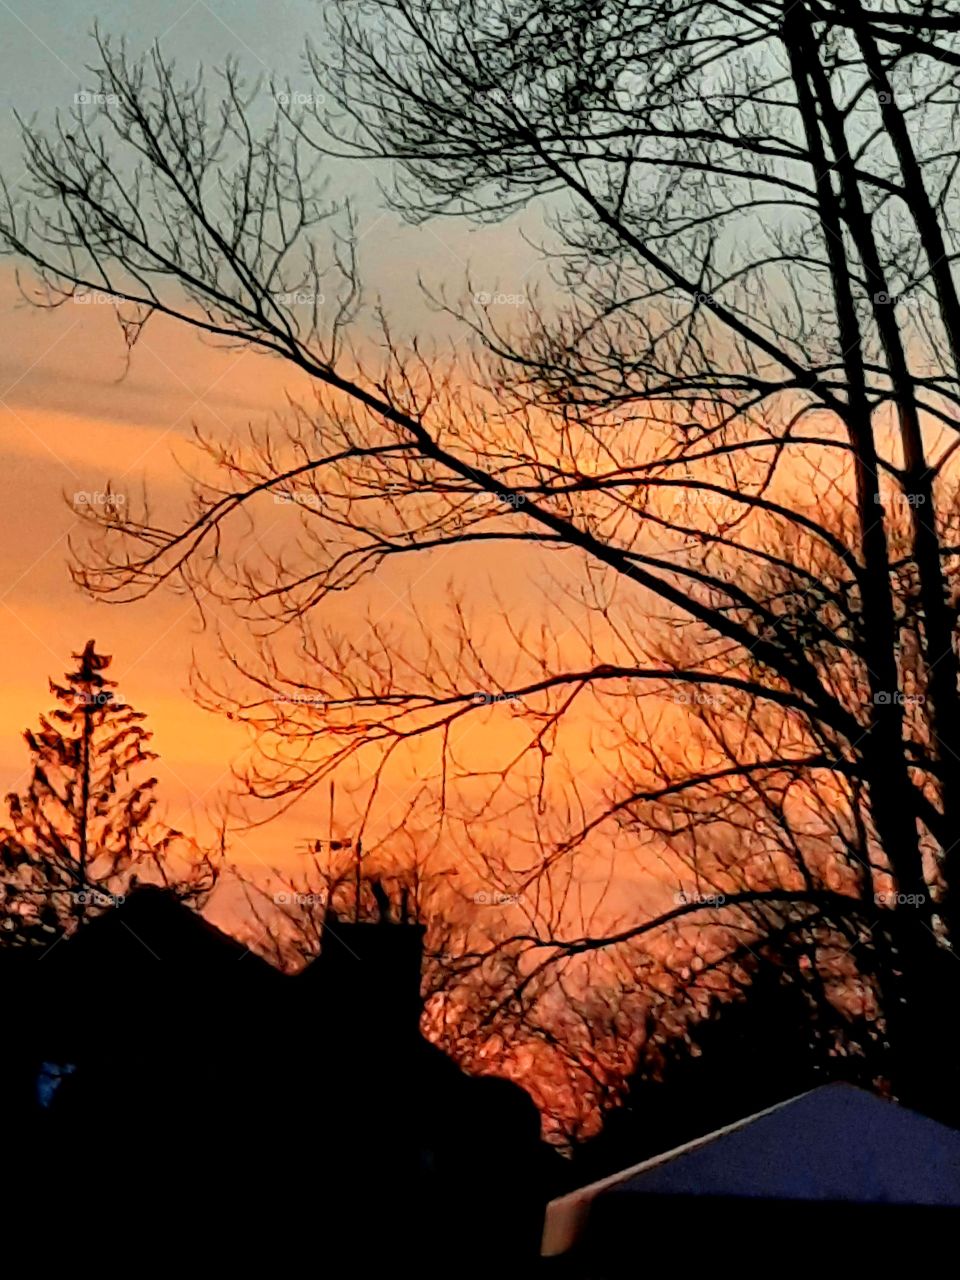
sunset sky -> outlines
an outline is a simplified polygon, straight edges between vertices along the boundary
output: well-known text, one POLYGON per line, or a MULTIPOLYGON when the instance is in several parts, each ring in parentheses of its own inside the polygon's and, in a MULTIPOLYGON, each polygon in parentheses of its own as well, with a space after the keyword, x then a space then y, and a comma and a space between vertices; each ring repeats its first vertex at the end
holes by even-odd
MULTIPOLYGON (((21 302, 10 262, 0 262, 2 474, 0 591, 6 659, 0 683, 0 784, 5 792, 22 780, 28 758, 20 734, 48 704, 47 677, 60 675, 89 637, 114 658, 113 672, 125 697, 148 715, 160 756, 161 802, 170 823, 199 831, 227 787, 230 763, 248 744, 242 729, 196 707, 186 691, 192 650, 202 659, 209 645, 187 600, 164 594, 120 609, 85 599, 68 579, 67 541, 80 528, 72 502, 95 501, 108 479, 116 493, 137 493, 143 480, 159 509, 181 511, 185 485, 178 462, 189 464, 191 424, 227 436, 276 411, 289 384, 281 366, 248 352, 216 351, 168 323, 151 323, 125 374, 125 354, 111 305, 91 300, 44 313, 21 302)), ((270 23, 244 3, 110 3, 88 0, 65 7, 47 0, 29 5, 0 3, 0 33, 5 71, 0 163, 11 180, 23 172, 12 110, 41 122, 70 107, 93 53, 87 36, 95 22, 139 51, 156 38, 185 75, 200 61, 212 67, 235 55, 250 77, 275 75, 301 93, 319 92, 300 67, 300 49, 318 9, 308 1, 272 5, 270 23)), ((521 294, 536 256, 512 231, 443 222, 415 230, 382 208, 373 169, 352 163, 331 170, 331 194, 349 195, 357 212, 361 274, 372 291, 382 295, 396 322, 445 344, 453 339, 449 323, 418 300, 418 273, 428 284, 456 291, 467 277, 491 292, 521 294)), ((327 830, 326 792, 268 828, 233 838, 232 857, 252 864, 283 860, 302 837, 327 830)), ((527 572, 523 556, 475 562, 470 576, 474 587, 485 577, 499 590, 520 589, 527 572)), ((417 565, 419 599, 446 591, 451 569, 441 561, 417 565)), ((404 585, 384 575, 384 615, 406 607, 391 594, 404 585)), ((239 655, 249 643, 241 627, 228 634, 239 655)))
POLYGON ((960 935, 960 467, 959 99, 960 33, 944 0, 897 14, 841 5, 719 5, 413 0, 0 0, 0 924, 15 989, 23 976, 30 1035, 0 1062, 0 1085, 66 1081, 50 1131, 141 1091, 142 1071, 103 1031, 127 1029, 108 1010, 143 1003, 158 1099, 168 1077, 246 1111, 247 1066, 275 1059, 261 1086, 271 1123, 294 1058, 257 1031, 195 1058, 190 1039, 228 986, 244 1024, 243 970, 213 962, 208 986, 192 939, 230 933, 221 955, 296 970, 319 955, 319 987, 261 970, 269 1019, 307 1027, 299 998, 328 1006, 321 1059, 343 1042, 370 1073, 320 1076, 320 1091, 374 1117, 403 1109, 413 1168, 447 1170, 417 1129, 415 1025, 467 1073, 522 1079, 531 1138, 536 1106, 572 1150, 619 1104, 630 1122, 581 1167, 595 1176, 623 1141, 623 1166, 711 1125, 712 1097, 747 1112, 836 1076, 960 1123, 947 1050, 960 935), (183 1000, 182 1067, 150 1019, 154 990, 97 1000, 98 1020, 27 977, 54 947, 64 974, 121 929, 140 940, 183 1000), (58 1009, 89 1025, 92 1072, 54 1026, 58 1009), (411 1074, 383 1092, 394 1032, 411 1045, 411 1074), (120 707, 101 708, 98 655, 109 655, 120 707), (125 922, 130 912, 169 935, 169 953, 125 922), (655 1083, 670 1084, 661 1127, 655 1083))

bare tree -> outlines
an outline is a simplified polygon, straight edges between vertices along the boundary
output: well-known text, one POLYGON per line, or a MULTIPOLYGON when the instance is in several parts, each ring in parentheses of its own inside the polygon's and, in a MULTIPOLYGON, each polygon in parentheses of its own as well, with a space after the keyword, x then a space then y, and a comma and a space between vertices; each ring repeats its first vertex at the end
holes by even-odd
POLYGON ((304 112, 226 69, 218 97, 200 79, 181 84, 158 50, 143 62, 99 37, 98 104, 45 131, 26 125, 27 198, 8 197, 0 235, 41 281, 40 302, 59 306, 85 288, 111 293, 129 346, 159 313, 211 336, 278 356, 317 388, 280 426, 204 442, 221 478, 199 481, 184 525, 167 529, 131 509, 102 523, 78 575, 85 586, 115 599, 134 599, 178 578, 208 602, 287 629, 295 649, 261 638, 255 662, 228 653, 237 682, 202 684, 205 696, 258 729, 262 755, 245 780, 253 795, 284 805, 358 759, 375 786, 397 753, 434 744, 434 781, 417 789, 406 818, 438 814, 523 903, 513 935, 526 989, 549 967, 695 921, 748 941, 785 927, 829 928, 860 950, 890 935, 877 970, 903 1093, 920 1090, 944 996, 931 994, 931 974, 949 976, 958 910, 960 731, 951 465, 956 451, 960 301, 954 281, 958 20, 944 2, 865 10, 859 0, 622 3, 609 0, 345 0, 328 6, 328 38, 307 57, 333 110, 304 112), (539 218, 543 271, 518 324, 503 325, 488 281, 465 283, 467 299, 436 297, 476 338, 471 368, 399 341, 383 317, 380 353, 346 346, 348 328, 365 317, 345 211, 321 202, 320 166, 340 156, 386 161, 396 178, 392 201, 407 217, 539 218), (452 592, 442 630, 429 617, 403 635, 379 622, 347 635, 317 621, 317 608, 350 591, 360 603, 391 565, 477 545, 524 549, 555 572, 542 615, 504 617, 497 636, 452 592), (662 913, 634 900, 620 928, 583 891, 583 868, 609 858, 662 859, 684 898, 662 913), (466 720, 509 721, 496 765, 456 741, 466 720), (248 547, 272 500, 286 502, 295 536, 248 547), (601 743, 610 785, 584 785, 571 745, 601 743), (513 827, 498 850, 489 834, 513 827))

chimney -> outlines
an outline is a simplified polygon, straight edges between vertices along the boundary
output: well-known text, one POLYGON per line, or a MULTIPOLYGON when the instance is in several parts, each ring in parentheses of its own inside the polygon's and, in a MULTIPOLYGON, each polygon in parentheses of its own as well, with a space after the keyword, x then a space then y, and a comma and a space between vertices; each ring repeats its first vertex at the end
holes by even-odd
POLYGON ((358 923, 345 921, 329 910, 325 919, 321 942, 321 955, 312 967, 323 982, 325 1001, 344 1026, 365 1035, 375 1032, 391 1037, 419 1034, 419 1022, 422 1010, 421 975, 425 926, 386 920, 358 923))

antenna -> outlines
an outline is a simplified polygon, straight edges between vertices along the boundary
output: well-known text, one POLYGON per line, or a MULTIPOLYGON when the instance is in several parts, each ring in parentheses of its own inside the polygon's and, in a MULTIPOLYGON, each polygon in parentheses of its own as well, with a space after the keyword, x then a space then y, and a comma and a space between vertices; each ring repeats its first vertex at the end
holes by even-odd
MULTIPOLYGON (((362 838, 358 836, 355 845, 356 860, 355 865, 355 912, 354 923, 360 923, 361 897, 361 876, 362 838)), ((335 843, 333 835, 334 827, 335 779, 331 777, 329 792, 329 835, 328 844, 331 850, 336 847, 339 842, 335 843)), ((352 841, 344 842, 344 847, 350 848, 352 841)))
POLYGON ((332 853, 342 850, 355 850, 355 906, 354 918, 356 924, 360 922, 362 874, 361 873, 362 849, 362 838, 358 836, 356 840, 351 837, 340 839, 334 838, 335 820, 335 779, 331 778, 329 785, 328 831, 327 839, 318 838, 307 839, 301 843, 306 853, 319 856, 324 847, 332 853))

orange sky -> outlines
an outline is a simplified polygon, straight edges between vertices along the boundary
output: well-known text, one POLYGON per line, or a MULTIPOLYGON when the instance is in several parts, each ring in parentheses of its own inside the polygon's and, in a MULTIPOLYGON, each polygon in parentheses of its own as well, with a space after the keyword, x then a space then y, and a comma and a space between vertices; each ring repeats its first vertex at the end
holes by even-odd
MULTIPOLYGON (((0 788, 5 792, 22 781, 28 758, 20 734, 50 702, 46 679, 61 675, 89 637, 115 658, 112 671, 125 698, 146 713, 155 736, 162 808, 171 824, 198 830, 229 784, 229 765, 248 743, 243 729, 197 707, 186 693, 192 649, 203 655, 209 643, 187 601, 163 592, 137 605, 113 607, 84 598, 69 582, 66 539, 79 529, 73 496, 101 493, 108 478, 120 494, 145 480, 159 509, 176 519, 182 511, 185 483, 175 459, 188 460, 191 423, 227 435, 261 421, 283 402, 283 366, 248 352, 218 352, 163 319, 151 321, 124 376, 124 351, 110 305, 72 303, 51 314, 19 304, 10 263, 0 263, 0 450, 0 618, 6 659, 0 679, 0 788)), ((211 66, 234 54, 253 75, 277 71, 297 86, 299 47, 317 12, 312 0, 279 2, 270 31, 237 0, 212 8, 202 1, 78 0, 67 9, 52 0, 39 0, 26 11, 0 6, 0 33, 7 105, 45 118, 69 105, 91 55, 84 35, 98 17, 108 32, 129 36, 135 49, 159 37, 187 75, 198 56, 211 66)), ((511 230, 440 221, 420 229, 405 227, 382 209, 369 166, 354 166, 333 173, 334 192, 349 192, 357 205, 361 276, 398 322, 443 343, 451 337, 451 321, 416 304, 418 275, 456 297, 466 280, 491 295, 523 296, 537 253, 511 230)), ((285 860, 301 838, 327 831, 326 791, 271 827, 233 838, 232 857, 253 867, 285 860)), ((536 615, 534 554, 479 556, 471 549, 456 561, 456 573, 480 595, 493 587, 522 601, 529 615, 536 615)), ((428 610, 434 601, 438 617, 454 566, 441 560, 418 562, 418 596, 428 610)), ((389 565, 375 589, 402 624, 410 620, 402 596, 404 571, 389 565)), ((22 175, 10 112, 0 119, 0 162, 12 183, 22 175)), ((471 748, 479 760, 503 737, 490 718, 471 717, 471 748)), ((382 800, 384 822, 405 797, 404 777, 396 775, 382 800)), ((229 639, 241 655, 248 641, 242 627, 232 627, 229 639)), ((580 748, 585 775, 591 766, 590 742, 585 735, 580 748)))
POLYGON ((26 748, 17 735, 50 702, 46 679, 67 669, 70 655, 92 636, 113 659, 124 696, 148 713, 161 757, 162 790, 171 822, 188 821, 191 808, 202 807, 221 783, 225 765, 244 742, 237 727, 197 709, 184 694, 192 645, 203 642, 185 602, 162 594, 140 605, 121 609, 89 601, 70 583, 67 568, 67 538, 81 529, 71 504, 75 495, 99 493, 109 477, 118 493, 147 479, 152 493, 172 500, 184 485, 173 455, 185 454, 191 419, 240 423, 265 407, 263 369, 254 374, 252 357, 217 355, 171 333, 148 335, 127 381, 117 385, 123 363, 110 308, 75 305, 51 314, 22 307, 10 313, 15 299, 9 273, 3 275, 0 296, 8 337, 0 364, 0 438, 4 461, 0 477, 0 600, 6 662, 0 680, 0 770, 4 791, 17 782, 26 764, 26 748))
MULTIPOLYGON (((103 492, 107 479, 118 495, 136 494, 144 480, 158 509, 175 517, 184 509, 185 481, 176 461, 189 462, 191 422, 227 436, 265 418, 283 401, 282 365, 252 353, 216 351, 166 321, 147 329, 125 378, 122 346, 109 305, 71 303, 52 314, 19 304, 9 271, 0 276, 0 306, 10 336, 0 361, 0 436, 4 465, 0 474, 0 609, 7 660, 0 678, 0 784, 5 792, 22 780, 28 756, 19 733, 50 703, 46 678, 60 675, 89 636, 112 656, 123 696, 146 713, 155 736, 163 811, 173 825, 204 832, 206 817, 229 787, 229 766, 249 742, 244 729, 195 706, 187 691, 191 654, 212 652, 188 601, 162 591, 144 602, 117 607, 87 599, 69 580, 67 538, 82 531, 73 502, 103 492)), ((442 620, 441 602, 452 578, 511 595, 530 609, 535 556, 494 557, 471 547, 453 563, 417 564, 417 597, 442 620)), ((252 866, 286 860, 303 837, 327 832, 326 788, 270 827, 232 838, 232 858, 252 866)), ((494 749, 503 750, 505 717, 494 715, 466 723, 472 757, 481 767, 496 763, 494 749)), ((412 621, 402 597, 407 570, 390 565, 376 585, 378 610, 401 624, 412 621)), ((395 820, 408 793, 408 765, 398 763, 379 803, 381 824, 395 820)), ((228 636, 235 653, 253 656, 244 627, 230 622, 228 636)))

